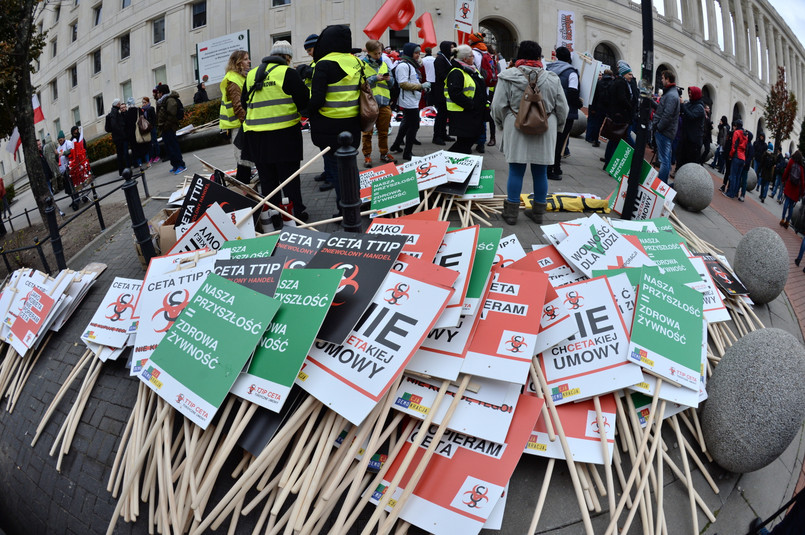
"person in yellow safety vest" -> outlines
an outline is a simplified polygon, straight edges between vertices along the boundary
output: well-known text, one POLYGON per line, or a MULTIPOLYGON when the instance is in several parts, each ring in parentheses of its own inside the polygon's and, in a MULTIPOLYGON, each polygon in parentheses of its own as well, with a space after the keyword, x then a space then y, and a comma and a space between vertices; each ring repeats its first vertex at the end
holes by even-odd
MULTIPOLYGON (((249 71, 242 89, 241 102, 246 112, 243 128, 248 152, 253 159, 258 171, 262 194, 267 195, 300 168, 300 163, 303 158, 303 143, 299 111, 309 103, 309 93, 296 70, 288 67, 294 52, 289 41, 276 41, 273 46, 269 56, 264 58, 259 66, 249 71)), ((304 222, 308 220, 301 194, 300 178, 297 177, 270 198, 269 203, 280 206, 283 197, 287 197, 293 205, 293 215, 304 222)))
MULTIPOLYGON (((392 113, 390 106, 390 88, 394 81, 387 65, 382 59, 383 46, 381 42, 376 40, 368 40, 365 46, 368 55, 363 59, 365 64, 364 69, 365 74, 379 107, 379 112, 376 124, 380 154, 380 164, 392 162, 396 160, 389 154, 388 139, 389 130, 392 113)), ((362 150, 365 160, 365 167, 370 169, 373 165, 371 156, 373 132, 362 132, 362 150)))
POLYGON ((245 78, 251 67, 250 55, 244 50, 236 50, 229 57, 225 75, 219 85, 221 93, 221 104, 219 114, 219 128, 228 132, 229 136, 233 143, 235 159, 237 163, 237 171, 236 178, 240 181, 246 183, 251 182, 251 162, 247 155, 243 155, 244 143, 241 125, 246 115, 246 111, 241 105, 241 91, 245 78))
POLYGON ((362 62, 352 54, 352 35, 348 25, 330 25, 321 32, 314 51, 315 66, 308 110, 310 114, 312 142, 321 150, 329 146, 331 150, 323 156, 326 180, 319 190, 324 191, 335 188, 337 205, 340 214, 340 186, 338 182, 338 169, 335 152, 339 147, 338 138, 341 133, 346 131, 352 135, 352 146, 357 148, 361 139, 359 108, 359 90, 362 62))
POLYGON ((453 67, 447 75, 444 92, 448 111, 450 134, 458 138, 448 151, 471 154, 473 145, 477 140, 483 130, 487 100, 485 84, 482 76, 474 65, 472 49, 467 45, 459 45, 456 50, 456 55, 452 62, 453 67))

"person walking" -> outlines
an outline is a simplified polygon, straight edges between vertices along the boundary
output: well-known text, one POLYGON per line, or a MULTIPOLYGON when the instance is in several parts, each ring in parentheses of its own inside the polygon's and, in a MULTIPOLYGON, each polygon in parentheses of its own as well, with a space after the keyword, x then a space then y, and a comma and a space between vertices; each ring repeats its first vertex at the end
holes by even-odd
POLYGON ((782 154, 781 149, 777 149, 777 155, 775 160, 774 179, 774 184, 771 191, 770 196, 773 199, 777 197, 778 204, 782 204, 782 194, 783 190, 782 183, 782 177, 788 162, 789 157, 788 153, 782 154))
MULTIPOLYGON (((293 54, 293 48, 288 41, 281 40, 274 43, 269 56, 263 59, 259 66, 249 71, 246 77, 239 103, 245 111, 243 128, 247 151, 254 159, 260 179, 261 191, 264 196, 272 192, 285 180, 298 170, 303 156, 303 146, 300 110, 306 107, 310 98, 308 89, 295 69, 289 67, 293 54)), ((307 221, 308 217, 302 197, 300 179, 298 175, 268 200, 277 207, 285 196, 293 205, 293 215, 302 221, 307 221)), ((275 231, 282 227, 281 218, 275 218, 275 231)))
POLYGON ((675 74, 668 70, 664 70, 661 75, 661 79, 663 86, 663 92, 652 120, 652 126, 655 132, 655 140, 660 166, 658 178, 667 184, 671 168, 672 154, 671 147, 677 132, 680 107, 680 101, 675 82, 675 74))
POLYGON ((754 159, 754 155, 753 134, 749 130, 745 131, 746 137, 746 142, 745 161, 740 176, 740 182, 738 194, 738 199, 740 202, 744 202, 747 188, 748 173, 751 168, 750 162, 754 159))
POLYGON ((568 115, 564 124, 559 126, 560 130, 556 138, 555 156, 553 164, 548 167, 548 180, 562 180, 561 160, 574 122, 578 117, 578 110, 581 106, 579 94, 579 73, 571 64, 572 59, 570 50, 566 47, 561 46, 556 49, 556 61, 549 63, 545 68, 559 76, 569 109, 568 115))
POLYGON ((729 132, 729 123, 726 116, 722 116, 718 125, 718 132, 716 141, 717 145, 713 161, 710 165, 711 168, 720 170, 718 171, 723 173, 724 159, 723 155, 727 137, 729 132))
MULTIPOLYGON (((364 69, 367 81, 372 89, 374 97, 378 104, 379 111, 375 126, 377 133, 380 156, 380 163, 392 163, 396 160, 389 154, 388 139, 392 112, 390 106, 390 87, 394 84, 394 80, 390 73, 387 65, 382 59, 382 42, 375 40, 368 40, 365 45, 368 54, 363 60, 365 64, 364 69)), ((373 166, 371 155, 373 132, 362 132, 362 150, 364 157, 364 164, 367 169, 373 166)))
POLYGON ((246 145, 243 136, 242 122, 246 116, 246 112, 241 103, 241 89, 245 81, 245 77, 251 68, 251 61, 248 53, 244 50, 236 50, 230 55, 224 77, 219 85, 222 97, 219 112, 219 128, 226 131, 232 141, 235 161, 237 166, 236 179, 243 183, 251 183, 251 159, 242 157, 246 145))
POLYGON ((724 195, 730 198, 736 198, 740 185, 740 178, 746 159, 747 141, 747 137, 743 129, 743 123, 741 119, 737 119, 733 124, 734 132, 732 138, 732 147, 729 155, 731 159, 728 190, 726 192, 722 191, 724 195))
POLYGON ((422 81, 419 68, 420 46, 411 42, 404 44, 400 62, 394 67, 394 75, 400 88, 400 94, 398 100, 398 105, 403 113, 403 118, 398 130, 396 138, 391 148, 392 152, 398 153, 402 152, 402 160, 411 160, 413 156, 412 150, 420 123, 419 106, 422 91, 430 91, 431 83, 422 81))
POLYGON ((773 150, 773 145, 770 141, 761 159, 759 178, 759 183, 761 184, 760 193, 760 199, 761 203, 765 203, 765 199, 767 195, 769 186, 774 181, 775 154, 773 150))
POLYGON ((110 110, 105 119, 105 131, 111 133, 113 142, 116 148, 118 171, 119 175, 122 175, 124 169, 128 168, 128 157, 125 118, 125 116, 121 111, 121 103, 119 99, 114 99, 110 110))
POLYGON ((447 123, 448 117, 447 106, 444 93, 444 88, 446 79, 449 72, 452 68, 451 58, 456 47, 456 43, 451 41, 442 41, 439 46, 439 50, 434 61, 435 82, 430 93, 434 105, 437 111, 433 129, 433 144, 440 146, 445 146, 447 142, 455 141, 455 138, 447 135, 447 123))
POLYGON ((311 81, 311 93, 308 108, 310 115, 312 142, 321 150, 329 146, 331 150, 323 156, 326 181, 319 189, 323 191, 335 188, 338 212, 340 215, 340 186, 338 182, 338 169, 335 151, 339 148, 338 137, 344 130, 352 135, 352 147, 359 148, 361 128, 359 113, 359 86, 361 75, 361 61, 351 54, 352 46, 352 34, 348 25, 332 25, 325 28, 319 36, 314 49, 315 66, 311 81))
POLYGON ((142 162, 150 144, 150 136, 147 142, 138 142, 138 120, 141 114, 137 106, 133 97, 129 97, 126 102, 125 107, 121 104, 121 112, 125 114, 125 124, 127 144, 131 152, 129 158, 130 167, 139 167, 142 171, 142 162))
POLYGON ((184 162, 177 138, 176 132, 179 128, 179 109, 180 101, 177 91, 171 91, 167 84, 160 84, 157 88, 158 101, 157 102, 157 119, 158 125, 161 130, 167 154, 172 166, 170 173, 178 175, 187 169, 184 162))
POLYGON ((504 202, 503 220, 508 224, 515 225, 519 213, 520 197, 526 166, 530 166, 533 184, 532 208, 524 213, 537 224, 542 224, 547 205, 546 200, 548 189, 547 167, 554 162, 555 145, 560 126, 565 124, 569 110, 560 79, 555 73, 545 70, 541 61, 542 50, 538 42, 527 40, 520 43, 513 67, 501 72, 490 110, 497 128, 502 130, 501 148, 509 166, 506 198, 504 202), (524 134, 514 126, 523 94, 530 80, 535 80, 543 99, 548 118, 548 130, 540 135, 524 134))
POLYGON ((159 146, 157 138, 157 128, 156 111, 152 105, 151 107, 150 98, 145 95, 142 99, 142 105, 140 109, 143 115, 150 125, 150 140, 148 150, 145 157, 148 166, 159 161, 159 146))
POLYGON ((484 128, 487 102, 487 95, 484 81, 473 61, 473 50, 467 45, 459 45, 456 50, 456 56, 452 63, 453 67, 447 76, 444 92, 448 113, 450 133, 457 138, 455 142, 448 150, 452 152, 471 154, 473 145, 476 141, 484 128))
POLYGON ((600 147, 599 134, 605 116, 606 116, 609 103, 608 99, 609 89, 614 81, 614 74, 611 69, 606 69, 601 76, 597 83, 592 102, 589 108, 588 126, 586 136, 586 141, 591 142, 593 147, 600 147))
POLYGON ((783 174, 784 194, 784 199, 782 215, 779 224, 785 228, 789 228, 790 223, 795 205, 805 194, 805 170, 802 153, 798 149, 791 157, 787 166, 783 174))

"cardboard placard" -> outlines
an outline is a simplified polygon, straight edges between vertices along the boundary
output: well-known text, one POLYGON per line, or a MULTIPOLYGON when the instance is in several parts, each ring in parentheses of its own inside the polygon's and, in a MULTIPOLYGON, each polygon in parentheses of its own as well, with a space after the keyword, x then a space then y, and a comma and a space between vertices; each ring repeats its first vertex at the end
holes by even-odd
POLYGON ((284 258, 256 258, 220 259, 215 261, 214 273, 226 279, 268 296, 273 296, 283 270, 284 258))
POLYGON ((702 258, 697 256, 690 256, 689 260, 700 276, 701 281, 687 285, 703 294, 704 318, 709 323, 714 323, 728 321, 732 320, 722 298, 721 292, 716 288, 716 284, 702 258))
POLYGON ((414 170, 419 191, 436 187, 447 182, 447 173, 445 165, 445 158, 442 151, 438 151, 425 156, 414 158, 410 161, 397 166, 399 173, 404 173, 414 170))
POLYGON ((375 178, 371 184, 371 209, 375 211, 370 216, 382 216, 400 211, 406 208, 418 205, 420 201, 415 171, 408 171, 395 175, 391 175, 375 178))
POLYGON ((219 250, 226 241, 235 239, 241 236, 240 232, 227 215, 223 211, 218 204, 214 204, 208 207, 202 216, 188 228, 171 248, 168 254, 175 254, 203 249, 219 250))
POLYGON ((686 284, 698 282, 702 279, 689 260, 685 250, 679 245, 684 239, 676 233, 658 232, 653 233, 634 231, 624 231, 638 239, 643 249, 651 260, 666 274, 673 275, 675 279, 679 280, 686 284))
POLYGON ((433 377, 455 381, 460 373, 470 342, 480 319, 480 313, 470 317, 462 317, 456 327, 436 328, 430 331, 407 365, 406 369, 433 377))
POLYGON ((230 250, 230 258, 234 259, 241 258, 259 258, 271 256, 279 239, 279 235, 272 235, 243 239, 239 239, 227 241, 221 246, 220 250, 230 250))
POLYGON ((402 254, 400 261, 403 271, 390 271, 382 282, 369 307, 345 337, 343 345, 319 340, 315 342, 297 380, 297 384, 330 408, 356 425, 360 424, 390 387, 433 326, 454 291, 452 285, 456 277, 456 272, 402 254))
MULTIPOLYGON (((189 185, 176 225, 179 226, 198 221, 212 204, 218 203, 226 213, 245 208, 250 209, 257 205, 257 201, 248 198, 232 190, 196 174, 189 185)), ((259 217, 259 212, 255 212, 255 217, 259 217)))
POLYGON ((30 349, 35 345, 36 341, 45 331, 48 317, 53 310, 56 301, 42 289, 34 287, 27 294, 11 326, 8 341, 21 357, 30 349))
POLYGON ((285 268, 303 268, 330 237, 330 234, 316 231, 312 229, 304 229, 290 228, 286 227, 279 234, 279 238, 274 250, 273 256, 282 256, 286 257, 285 268))
POLYGON ((116 277, 113 281, 81 337, 86 342, 116 348, 123 348, 128 340, 134 315, 134 304, 143 282, 139 280, 116 277))
POLYGON ((479 225, 453 230, 447 232, 434 260, 435 264, 458 271, 459 276, 456 282, 456 291, 447 306, 443 314, 436 323, 435 327, 456 327, 459 322, 468 288, 478 242, 479 225))
POLYGON ((372 184, 374 180, 398 174, 397 166, 393 163, 385 163, 387 164, 362 171, 358 171, 361 202, 369 202, 372 197, 372 184))
POLYGON ((192 300, 181 313, 162 341, 150 357, 139 377, 153 391, 191 421, 203 429, 207 428, 261 337, 271 319, 279 308, 279 301, 248 289, 211 273, 204 280, 192 300))
POLYGON ((465 194, 458 199, 463 200, 468 200, 494 198, 494 192, 495 170, 480 170, 480 163, 474 170, 470 177, 470 182, 465 194), (475 178, 475 184, 472 183, 475 178))
POLYGON ((706 254, 696 254, 702 258, 711 276, 716 283, 726 295, 735 295, 739 296, 748 295, 748 291, 743 285, 731 269, 714 256, 706 254))
POLYGON ((371 234, 403 236, 406 240, 401 253, 432 262, 441 244, 449 225, 449 221, 431 221, 412 219, 404 217, 395 219, 381 218, 376 218, 370 224, 366 232, 371 234))
POLYGON ((474 261, 467 291, 463 305, 462 315, 469 316, 474 315, 479 309, 479 305, 483 301, 488 284, 492 266, 496 258, 498 247, 502 234, 502 228, 479 228, 479 232, 474 261))
POLYGON ((517 238, 516 234, 512 234, 501 239, 498 245, 497 251, 495 255, 494 265, 502 267, 507 267, 526 255, 525 251, 517 238))
POLYGON ((483 157, 476 155, 472 155, 443 151, 445 162, 445 167, 448 182, 459 183, 467 182, 471 176, 474 169, 482 163, 483 157))

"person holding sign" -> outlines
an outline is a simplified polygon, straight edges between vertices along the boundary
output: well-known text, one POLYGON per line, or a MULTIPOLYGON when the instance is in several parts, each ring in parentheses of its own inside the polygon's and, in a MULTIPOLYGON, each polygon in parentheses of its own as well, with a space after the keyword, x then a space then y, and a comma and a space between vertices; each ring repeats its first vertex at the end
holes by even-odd
POLYGON ((492 103, 491 112, 497 128, 503 131, 501 147, 509 164, 509 176, 507 186, 507 197, 504 201, 503 219, 507 224, 515 225, 519 211, 520 196, 526 165, 530 163, 534 192, 531 210, 526 211, 527 216, 538 224, 542 224, 547 205, 546 201, 548 189, 547 166, 554 164, 554 152, 559 124, 564 126, 569 110, 559 77, 543 68, 541 46, 533 41, 522 41, 519 46, 514 68, 509 68, 501 73, 492 103), (548 130, 540 135, 523 134, 515 125, 522 98, 530 79, 535 77, 548 117, 548 130))
MULTIPOLYGON (((276 41, 269 56, 263 59, 260 65, 248 73, 241 94, 241 105, 247 110, 243 127, 248 152, 254 160, 260 177, 261 189, 265 196, 276 188, 280 183, 299 169, 303 154, 303 149, 299 109, 305 108, 309 100, 309 93, 296 70, 288 68, 294 51, 288 41, 276 41)), ((278 207, 284 195, 293 203, 294 216, 303 221, 308 220, 301 194, 300 181, 298 176, 269 200, 278 207)))

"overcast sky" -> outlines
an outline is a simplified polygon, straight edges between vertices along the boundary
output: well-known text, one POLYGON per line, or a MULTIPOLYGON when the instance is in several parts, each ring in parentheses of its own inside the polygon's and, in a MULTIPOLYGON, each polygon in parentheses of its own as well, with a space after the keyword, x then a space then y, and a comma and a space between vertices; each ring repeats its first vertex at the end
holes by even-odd
POLYGON ((803 43, 803 36, 805 36, 805 10, 802 0, 769 0, 770 3, 777 11, 799 39, 800 43, 803 43))

